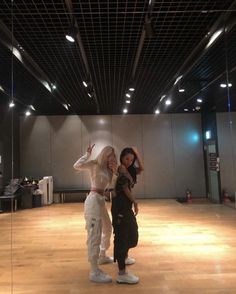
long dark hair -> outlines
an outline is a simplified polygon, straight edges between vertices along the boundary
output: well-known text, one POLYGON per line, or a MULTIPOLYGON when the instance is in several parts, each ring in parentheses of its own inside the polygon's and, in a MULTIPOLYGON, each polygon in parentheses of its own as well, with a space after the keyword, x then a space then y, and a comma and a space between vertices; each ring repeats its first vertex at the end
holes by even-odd
POLYGON ((122 165, 122 158, 128 154, 130 154, 134 155, 134 159, 131 165, 127 168, 128 170, 128 171, 132 177, 133 178, 133 182, 136 183, 137 181, 137 172, 135 167, 134 164, 137 158, 137 157, 135 153, 132 148, 128 147, 126 148, 124 148, 121 152, 120 157, 120 161, 122 165))

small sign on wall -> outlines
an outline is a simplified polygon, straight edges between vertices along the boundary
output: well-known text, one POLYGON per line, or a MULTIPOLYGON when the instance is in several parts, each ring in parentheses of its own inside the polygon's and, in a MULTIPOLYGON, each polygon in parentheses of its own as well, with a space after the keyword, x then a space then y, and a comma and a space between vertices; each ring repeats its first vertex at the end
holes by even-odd
POLYGON ((210 159, 209 167, 211 171, 219 171, 219 158, 218 158, 216 153, 209 153, 209 161, 210 159))

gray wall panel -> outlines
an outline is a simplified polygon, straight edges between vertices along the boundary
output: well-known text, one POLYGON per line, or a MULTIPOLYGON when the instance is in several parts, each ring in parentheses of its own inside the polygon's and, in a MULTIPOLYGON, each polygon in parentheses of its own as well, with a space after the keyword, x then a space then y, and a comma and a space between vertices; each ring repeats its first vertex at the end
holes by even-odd
POLYGON ((173 158, 172 136, 171 123, 171 115, 161 115, 157 116, 153 115, 143 115, 143 146, 145 169, 144 175, 145 179, 145 197, 150 198, 162 198, 175 197, 174 167, 173 158))
POLYGON ((46 116, 33 116, 31 117, 21 117, 21 123, 20 121, 21 129, 20 139, 21 159, 21 176, 30 176, 38 178, 52 174, 51 161, 51 134, 50 123, 46 116))
POLYGON ((44 116, 21 118, 21 175, 40 177, 53 174, 55 186, 69 188, 89 188, 89 178, 87 172, 76 173, 72 167, 74 162, 86 151, 89 141, 96 144, 91 158, 95 158, 102 148, 107 145, 113 145, 118 153, 126 146, 136 146, 144 161, 145 172, 138 178, 138 182, 133 193, 140 198, 169 198, 176 197, 187 187, 194 187, 193 191, 204 191, 204 175, 202 171, 203 161, 201 150, 201 141, 197 144, 187 144, 185 136, 193 130, 200 132, 200 115, 185 115, 174 116, 164 114, 158 116, 150 115, 82 116, 58 116, 48 117, 44 116), (187 127, 186 120, 188 116, 188 124, 192 126, 187 127), (196 183, 194 180, 196 173, 198 177, 196 183), (178 168, 175 171, 175 164, 178 168))
POLYGON ((176 188, 175 193, 180 196, 184 196, 185 189, 189 188, 192 192, 193 196, 201 197, 206 195, 204 170, 203 153, 203 147, 201 129, 201 117, 197 114, 185 114, 184 116, 181 114, 173 114, 172 117, 173 142, 174 154, 174 164, 175 182, 176 188))
POLYGON ((228 113, 217 113, 217 125, 218 139, 218 143, 220 162, 220 167, 221 189, 228 189, 229 193, 234 195, 235 190, 236 192, 235 185, 236 181, 235 168, 236 162, 235 158, 236 146, 235 134, 236 130, 236 114, 234 113, 231 114, 233 124, 232 126, 233 128, 231 133, 230 128, 230 123, 229 125, 230 118, 228 113))
POLYGON ((52 137, 52 173, 54 177, 54 182, 55 186, 61 188, 65 187, 78 188, 82 186, 82 177, 77 175, 79 174, 74 170, 73 165, 77 159, 82 153, 81 147, 82 143, 81 121, 78 116, 50 116, 49 119, 51 127, 52 137))

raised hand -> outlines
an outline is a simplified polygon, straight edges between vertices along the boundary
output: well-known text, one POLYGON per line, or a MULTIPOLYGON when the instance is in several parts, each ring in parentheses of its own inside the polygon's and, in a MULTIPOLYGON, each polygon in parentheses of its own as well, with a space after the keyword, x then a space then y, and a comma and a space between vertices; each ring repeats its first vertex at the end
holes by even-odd
POLYGON ((90 141, 89 144, 89 145, 87 149, 87 151, 90 155, 92 152, 93 147, 94 149, 95 144, 91 145, 90 141))
POLYGON ((131 146, 133 147, 131 147, 135 154, 138 155, 138 151, 137 147, 131 146))
POLYGON ((118 167, 116 162, 110 162, 108 165, 109 169, 113 172, 111 173, 117 173, 117 169, 118 167))

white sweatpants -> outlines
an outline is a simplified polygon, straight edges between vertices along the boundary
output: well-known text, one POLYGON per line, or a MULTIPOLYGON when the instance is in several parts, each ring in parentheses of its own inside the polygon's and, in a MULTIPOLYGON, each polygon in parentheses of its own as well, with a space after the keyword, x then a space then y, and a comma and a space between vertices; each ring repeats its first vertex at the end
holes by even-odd
POLYGON ((99 194, 95 192, 90 192, 85 201, 84 208, 84 212, 86 224, 87 235, 87 239, 88 259, 93 266, 96 265, 99 257, 100 251, 105 251, 109 248, 110 244, 110 240, 112 231, 112 226, 111 222, 105 203, 105 198, 99 194))

